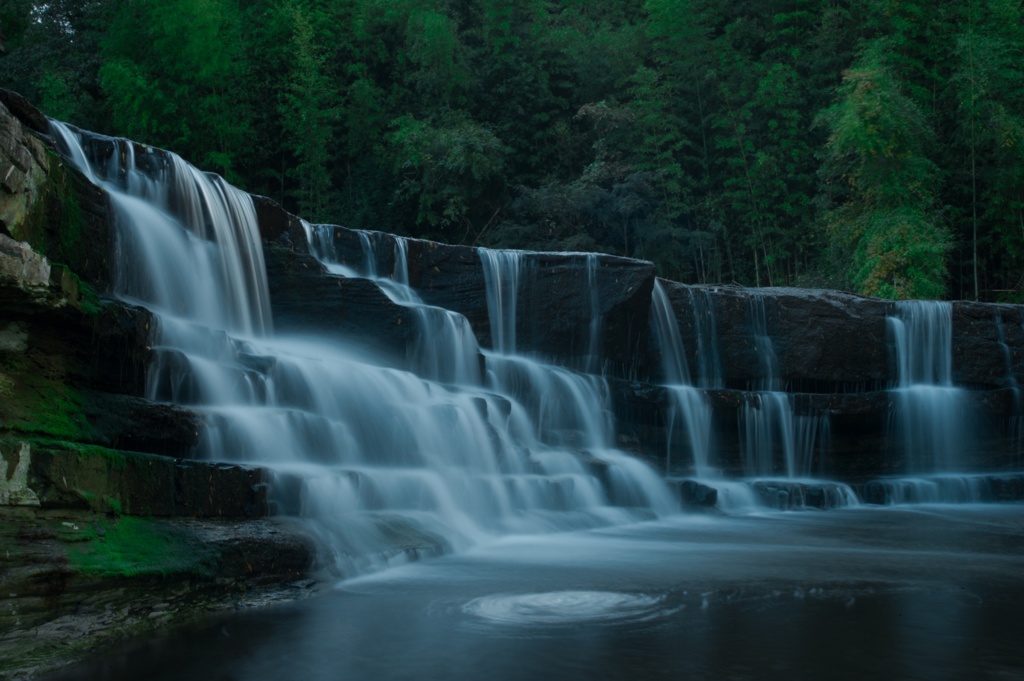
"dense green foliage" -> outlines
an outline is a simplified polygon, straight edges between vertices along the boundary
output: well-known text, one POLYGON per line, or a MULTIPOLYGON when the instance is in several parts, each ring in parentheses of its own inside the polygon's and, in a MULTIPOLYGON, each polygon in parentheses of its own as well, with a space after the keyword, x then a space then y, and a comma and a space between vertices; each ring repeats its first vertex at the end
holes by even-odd
POLYGON ((52 115, 89 128, 168 147, 253 192, 271 196, 309 219, 464 243, 523 248, 593 250, 652 259, 662 275, 690 282, 737 282, 749 285, 824 285, 889 296, 1024 300, 1024 12, 1016 0, 838 2, 834 0, 649 0, 645 2, 492 0, 5 0, 0 13, 8 53, 0 62, 0 84, 21 91, 52 115))

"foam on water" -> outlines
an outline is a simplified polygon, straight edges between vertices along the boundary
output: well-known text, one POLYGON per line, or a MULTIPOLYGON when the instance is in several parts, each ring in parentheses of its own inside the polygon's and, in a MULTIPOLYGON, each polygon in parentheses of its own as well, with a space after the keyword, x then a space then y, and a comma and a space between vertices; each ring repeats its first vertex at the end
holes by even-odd
POLYGON ((538 593, 490 595, 472 600, 463 607, 464 612, 499 625, 519 626, 555 625, 581 623, 638 621, 647 620, 664 614, 662 606, 664 598, 659 596, 606 591, 582 591, 568 590, 538 593))

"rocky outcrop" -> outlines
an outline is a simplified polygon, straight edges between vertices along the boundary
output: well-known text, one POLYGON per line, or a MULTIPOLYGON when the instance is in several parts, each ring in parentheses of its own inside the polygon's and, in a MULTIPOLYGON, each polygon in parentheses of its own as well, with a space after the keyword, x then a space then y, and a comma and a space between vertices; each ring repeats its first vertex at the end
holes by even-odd
POLYGON ((415 328, 411 310, 391 301, 382 290, 369 280, 332 275, 313 257, 276 244, 266 244, 264 252, 275 328, 279 333, 310 333, 331 338, 370 353, 395 366, 403 366, 408 350, 414 341, 415 328))
POLYGON ((5 551, 0 567, 0 665, 6 678, 17 678, 65 664, 104 643, 147 631, 157 624, 173 622, 221 608, 253 605, 301 597, 313 591, 306 574, 314 558, 314 543, 301 529, 284 521, 268 519, 268 474, 260 468, 185 460, 106 449, 92 445, 0 438, 0 539, 5 551))
POLYGON ((45 117, 16 95, 0 89, 0 234, 28 244, 34 251, 61 265, 77 279, 83 277, 95 288, 105 289, 109 278, 109 262, 110 211, 106 195, 56 154, 53 140, 41 136, 50 128, 45 117))
POLYGON ((275 520, 179 519, 144 518, 68 510, 41 511, 0 506, 0 543, 4 548, 4 559, 0 563, 0 677, 10 681, 38 678, 41 674, 76 661, 103 646, 212 613, 302 598, 316 592, 315 584, 305 576, 314 552, 312 541, 289 523, 275 520))
POLYGON ((698 382, 709 385, 718 377, 718 387, 754 390, 766 377, 766 368, 754 338, 756 316, 761 315, 777 359, 776 378, 795 392, 843 392, 855 389, 878 389, 888 384, 892 373, 887 351, 886 320, 892 303, 833 291, 786 289, 746 289, 733 287, 691 286, 662 281, 677 319, 691 375, 698 382))
POLYGON ((0 505, 27 505, 46 510, 81 510, 151 517, 228 518, 264 517, 269 514, 268 493, 269 474, 259 468, 211 462, 187 460, 108 449, 99 446, 39 440, 34 441, 0 440, 0 466, 7 470, 7 488, 0 488, 0 505))
MULTIPOLYGON (((575 368, 596 367, 614 375, 634 376, 646 369, 650 298, 654 275, 652 263, 604 255, 524 252, 520 254, 521 282, 517 295, 516 350, 575 368), (593 336, 599 340, 597 347, 591 348, 593 336), (598 354, 593 359, 586 356, 593 350, 598 354), (592 336, 592 325, 596 321, 596 335, 592 336), (592 296, 592 282, 596 287, 596 296, 592 296)), ((408 281, 425 303, 457 312, 467 318, 482 348, 494 347, 483 262, 479 249, 406 238, 404 244, 408 266, 408 281)), ((395 270, 396 236, 377 232, 364 234, 336 226, 331 233, 338 262, 361 272, 391 273, 395 270), (368 241, 372 247, 368 251, 363 241, 368 241)))
POLYGON ((959 385, 979 389, 1016 388, 1024 382, 1024 306, 976 303, 960 301, 953 304, 953 361, 954 381, 959 385))
POLYGON ((29 222, 36 222, 43 212, 48 188, 51 164, 56 164, 57 160, 50 152, 44 143, 29 131, 11 111, 0 101, 0 229, 8 234, 29 222))
MULTIPOLYGON (((754 336, 757 315, 761 315, 776 358, 776 379, 787 391, 834 393, 877 390, 894 385, 898 380, 886 318, 896 314, 895 303, 833 291, 793 289, 746 289, 734 287, 692 286, 662 281, 678 321, 690 372, 697 384, 713 384, 712 375, 719 378, 718 387, 752 390, 762 386, 766 373, 765 360, 759 353, 754 336)), ((953 359, 955 384, 970 388, 991 389, 1017 387, 1024 379, 1024 314, 1023 306, 965 302, 953 302, 953 359)))
MULTIPOLYGON (((194 411, 147 400, 146 370, 152 358, 153 315, 145 309, 100 297, 108 288, 112 230, 107 196, 56 154, 47 119, 20 97, 0 90, 0 545, 0 678, 24 678, 71 661, 99 645, 212 610, 296 598, 313 591, 305 577, 314 558, 314 544, 298 527, 270 517, 271 478, 262 468, 189 460, 202 426, 194 411)), ((167 153, 150 153, 140 145, 135 150, 142 165, 167 163, 167 153)), ((96 136, 90 154, 116 153, 114 141, 96 136)))

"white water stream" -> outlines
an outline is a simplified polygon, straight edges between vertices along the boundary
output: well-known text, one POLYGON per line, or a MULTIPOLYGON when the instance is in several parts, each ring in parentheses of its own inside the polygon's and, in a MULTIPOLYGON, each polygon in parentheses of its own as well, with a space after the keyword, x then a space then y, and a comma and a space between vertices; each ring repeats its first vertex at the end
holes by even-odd
MULTIPOLYGON (((600 373, 602 319, 598 291, 600 258, 587 255, 589 326, 573 371, 519 353, 520 294, 530 253, 478 249, 486 290, 492 349, 482 349, 464 316, 425 303, 409 284, 407 240, 361 231, 362 265, 354 267, 338 263, 332 226, 304 225, 310 248, 332 276, 365 278, 375 283, 395 304, 407 307, 416 326, 402 371, 346 347, 343 339, 276 335, 255 211, 250 196, 172 155, 124 140, 84 137, 72 127, 53 122, 53 130, 69 160, 109 194, 116 218, 112 293, 155 312, 147 397, 187 406, 204 418, 198 456, 262 465, 276 472, 276 490, 295 490, 292 498, 277 500, 305 517, 326 546, 325 565, 349 575, 421 556, 462 549, 506 535, 585 529, 668 516, 680 510, 664 481, 648 465, 616 449, 609 385, 600 373), (380 272, 382 262, 394 262, 391 272, 380 272)), ((800 484, 823 486, 810 477, 830 435, 827 415, 796 415, 781 380, 763 297, 749 298, 749 334, 763 371, 737 414, 745 480, 725 480, 716 465, 716 439, 707 391, 724 388, 713 300, 705 290, 688 290, 698 345, 693 379, 675 315, 660 282, 655 282, 651 305, 652 330, 662 353, 665 388, 671 403, 667 413, 667 471, 690 467, 696 478, 717 488, 719 508, 744 511, 763 507, 765 483, 790 485, 787 495, 803 494, 800 484)), ((958 453, 964 442, 963 392, 952 385, 949 304, 904 302, 889 322, 899 368, 898 412, 893 428, 906 453, 908 477, 884 481, 886 502, 974 501, 984 492, 958 470, 958 453)), ((831 506, 857 503, 856 494, 842 483, 826 483, 831 506)))
POLYGON ((383 368, 332 339, 282 337, 273 333, 257 222, 251 198, 215 177, 197 171, 173 155, 148 150, 123 140, 105 140, 106 157, 86 146, 73 128, 53 123, 70 158, 109 193, 117 218, 114 294, 150 308, 160 319, 152 339, 154 356, 148 373, 149 397, 188 406, 204 417, 199 456, 269 466, 283 479, 298 479, 299 499, 291 500, 316 530, 330 554, 324 561, 346 575, 429 553, 461 549, 499 535, 585 528, 647 519, 676 512, 677 504, 653 470, 613 448, 604 381, 515 355, 515 300, 520 262, 515 252, 484 252, 497 350, 486 354, 486 372, 480 370, 480 350, 464 317, 426 304, 406 284, 404 244, 399 240, 396 271, 379 277, 370 234, 363 234, 365 266, 359 273, 332 262, 328 228, 308 227, 311 246, 337 276, 361 276, 375 281, 394 302, 413 309, 419 328, 409 357, 414 372, 383 368))

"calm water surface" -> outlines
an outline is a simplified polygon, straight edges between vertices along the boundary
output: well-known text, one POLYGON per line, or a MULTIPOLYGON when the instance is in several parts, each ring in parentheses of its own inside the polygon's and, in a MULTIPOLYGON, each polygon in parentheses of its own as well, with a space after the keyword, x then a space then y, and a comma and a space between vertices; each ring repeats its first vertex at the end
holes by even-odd
POLYGON ((682 516, 666 521, 589 532, 510 538, 464 553, 343 582, 325 596, 292 605, 239 615, 138 643, 57 677, 61 679, 231 680, 550 679, 1024 679, 1024 505, 999 506, 932 506, 753 515, 740 517, 682 516))

